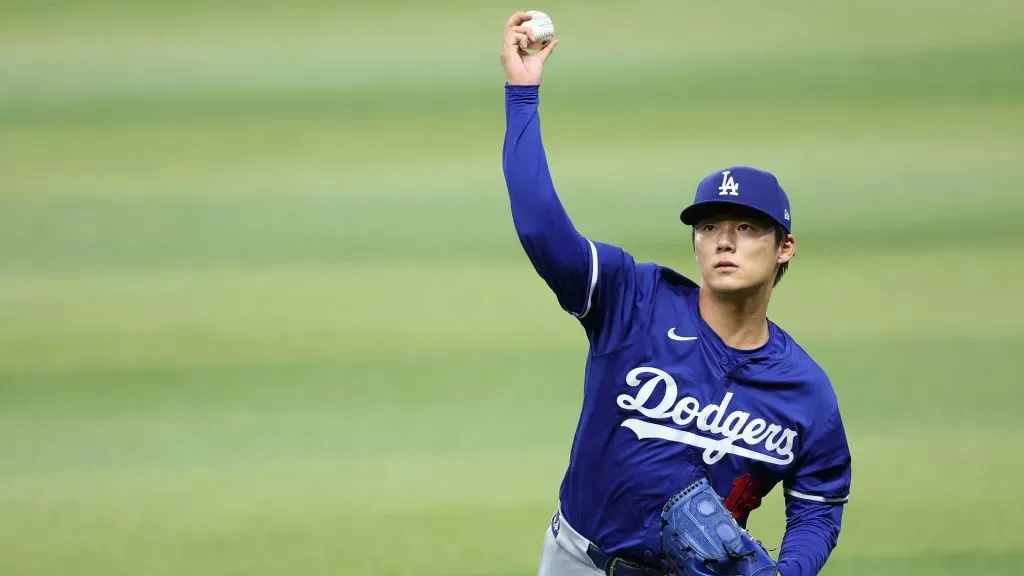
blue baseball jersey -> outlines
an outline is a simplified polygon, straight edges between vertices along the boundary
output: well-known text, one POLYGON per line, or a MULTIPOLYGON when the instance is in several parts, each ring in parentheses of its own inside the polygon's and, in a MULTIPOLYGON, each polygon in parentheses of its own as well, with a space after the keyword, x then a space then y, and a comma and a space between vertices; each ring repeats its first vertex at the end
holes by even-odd
POLYGON ((625 249, 582 236, 576 229, 556 196, 541 139, 538 86, 506 86, 507 131, 503 149, 503 164, 514 224, 526 255, 565 311, 578 319, 590 343, 584 373, 582 407, 559 497, 562 514, 570 525, 609 554, 653 560, 660 556, 660 513, 666 501, 694 479, 694 471, 702 469, 741 526, 767 493, 781 483, 785 495, 787 523, 779 557, 780 571, 786 576, 818 574, 836 544, 851 483, 851 457, 836 395, 827 374, 783 329, 769 321, 770 339, 756 351, 730 348, 702 319, 698 309, 699 285, 669 268, 650 262, 637 262, 625 249))

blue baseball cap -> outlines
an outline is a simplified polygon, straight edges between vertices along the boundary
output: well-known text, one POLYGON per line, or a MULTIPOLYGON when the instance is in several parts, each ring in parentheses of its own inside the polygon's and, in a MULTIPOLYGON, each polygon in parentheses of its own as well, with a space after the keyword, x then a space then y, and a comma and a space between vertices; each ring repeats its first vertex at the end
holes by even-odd
POLYGON ((680 218, 685 225, 693 225, 704 215, 720 206, 742 206, 768 216, 790 233, 792 223, 789 199, 775 176, 767 171, 745 166, 734 166, 713 173, 702 179, 697 188, 693 203, 682 210, 680 218))

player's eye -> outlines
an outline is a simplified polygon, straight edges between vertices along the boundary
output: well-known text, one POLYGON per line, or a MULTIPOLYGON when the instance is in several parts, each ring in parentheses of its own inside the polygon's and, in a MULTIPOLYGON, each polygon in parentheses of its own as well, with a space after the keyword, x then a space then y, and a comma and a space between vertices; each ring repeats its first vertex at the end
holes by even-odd
POLYGON ((710 232, 714 230, 714 225, 709 223, 710 224, 704 224, 701 228, 706 232, 710 232))
POLYGON ((751 230, 752 228, 749 224, 745 223, 741 223, 738 228, 739 230, 744 231, 751 230))

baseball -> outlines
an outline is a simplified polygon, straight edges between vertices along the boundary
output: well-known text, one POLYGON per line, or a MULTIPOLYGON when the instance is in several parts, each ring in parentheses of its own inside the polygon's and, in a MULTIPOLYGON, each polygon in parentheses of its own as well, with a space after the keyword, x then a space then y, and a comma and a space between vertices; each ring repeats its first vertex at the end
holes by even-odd
POLYGON ((538 50, 542 49, 554 39, 555 32, 553 23, 550 17, 546 13, 539 11, 534 10, 526 12, 532 15, 531 19, 524 22, 523 26, 530 29, 533 33, 535 42, 529 46, 529 50, 538 50))

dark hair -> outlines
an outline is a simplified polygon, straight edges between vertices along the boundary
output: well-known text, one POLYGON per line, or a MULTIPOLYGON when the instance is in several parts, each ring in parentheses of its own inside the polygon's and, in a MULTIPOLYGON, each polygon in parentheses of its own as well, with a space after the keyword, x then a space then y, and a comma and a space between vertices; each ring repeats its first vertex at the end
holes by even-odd
MULTIPOLYGON (((775 231, 775 243, 777 249, 784 242, 787 236, 787 231, 778 224, 772 223, 775 231)), ((773 282, 773 286, 777 286, 788 269, 789 262, 787 261, 780 265, 773 282)), ((691 230, 691 243, 695 242, 695 235, 696 229, 694 226, 691 230)))
MULTIPOLYGON (((787 232, 780 226, 776 224, 775 227, 775 243, 777 249, 784 242, 787 237, 787 232)), ((781 264, 774 279, 773 286, 778 284, 787 270, 790 262, 788 261, 781 264)))

